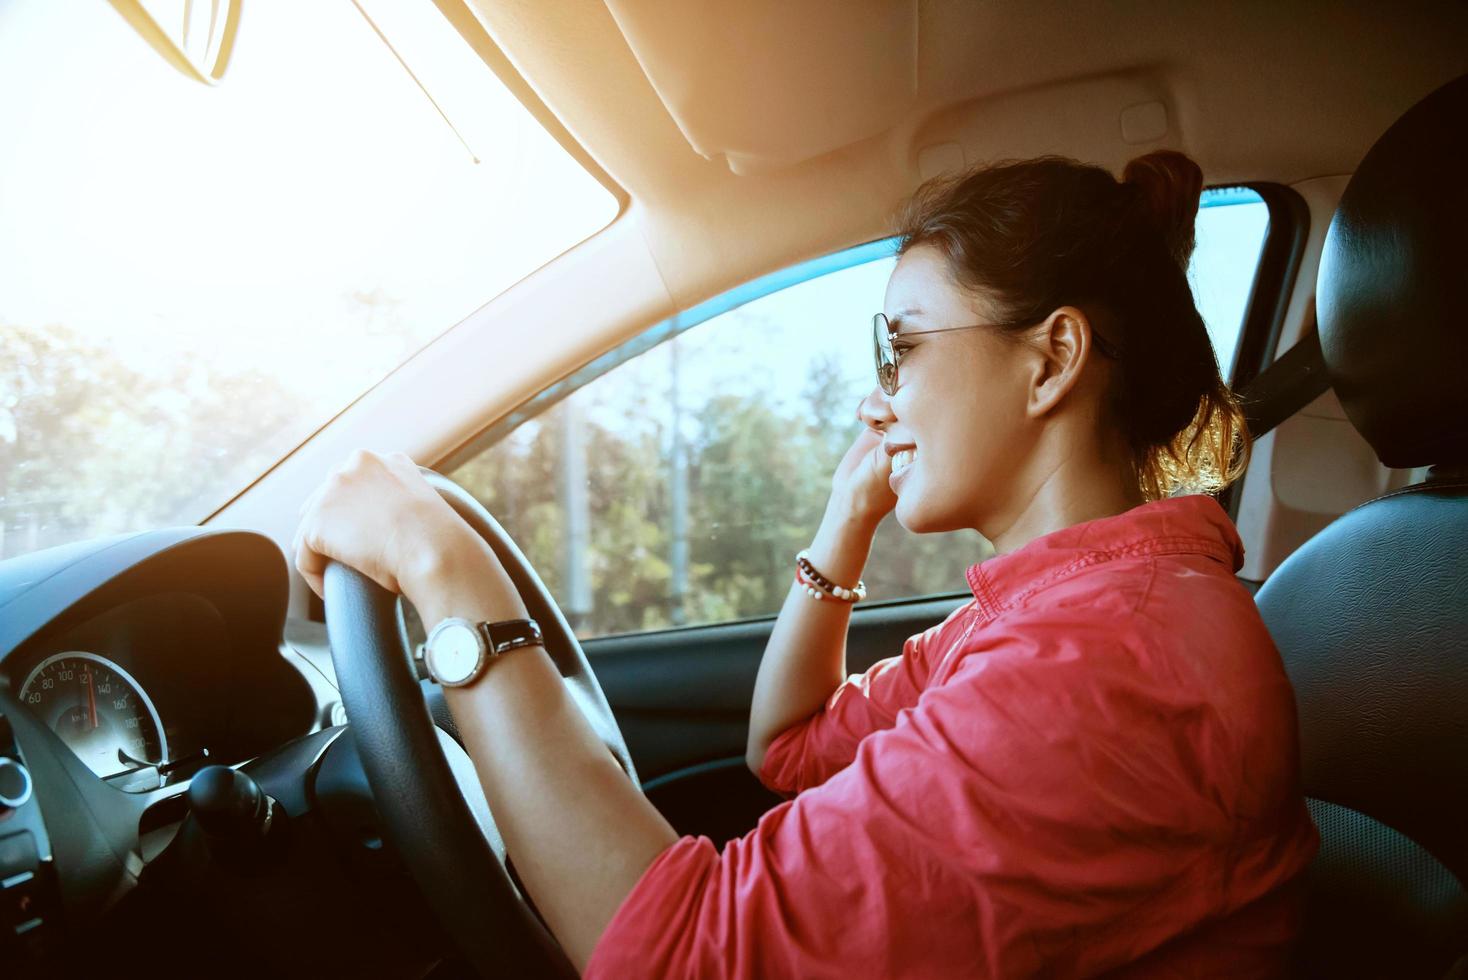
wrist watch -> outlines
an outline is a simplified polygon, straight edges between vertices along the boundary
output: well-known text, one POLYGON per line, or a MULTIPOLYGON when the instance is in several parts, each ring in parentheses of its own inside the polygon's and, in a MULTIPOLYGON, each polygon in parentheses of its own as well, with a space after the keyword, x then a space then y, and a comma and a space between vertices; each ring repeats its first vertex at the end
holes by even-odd
POLYGON ((542 645, 542 635, 535 620, 521 619, 490 623, 451 617, 443 620, 435 626, 421 650, 424 667, 432 680, 445 687, 460 687, 469 685, 480 677, 494 658, 516 648, 542 645))

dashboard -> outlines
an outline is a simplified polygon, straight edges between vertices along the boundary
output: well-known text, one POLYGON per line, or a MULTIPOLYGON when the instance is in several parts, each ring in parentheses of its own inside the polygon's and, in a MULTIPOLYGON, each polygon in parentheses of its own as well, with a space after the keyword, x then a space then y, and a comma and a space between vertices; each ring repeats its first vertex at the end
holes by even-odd
MULTIPOLYGON (((118 790, 143 793, 184 780, 203 763, 234 764, 311 730, 322 710, 309 670, 281 649, 288 578, 282 555, 269 540, 241 532, 196 534, 176 542, 158 541, 159 549, 136 561, 135 551, 152 533, 127 540, 131 548, 103 541, 55 567, 28 576, 32 583, 0 607, 10 625, 12 616, 29 618, 31 628, 8 649, 0 647, 0 671, 14 696, 100 779, 118 790), (57 578, 73 579, 74 586, 47 602, 34 594, 42 585, 58 586, 57 578)), ((0 564, 0 596, 4 596, 8 567, 0 564)))
POLYGON ((173 841, 190 778, 206 765, 238 766, 329 728, 341 715, 322 630, 305 623, 306 643, 286 641, 288 568, 276 544, 252 532, 172 527, 56 548, 0 562, 0 808, 0 962, 14 962, 13 942, 30 951, 19 962, 39 962, 62 941, 62 923, 97 921, 139 884, 151 860, 173 841))

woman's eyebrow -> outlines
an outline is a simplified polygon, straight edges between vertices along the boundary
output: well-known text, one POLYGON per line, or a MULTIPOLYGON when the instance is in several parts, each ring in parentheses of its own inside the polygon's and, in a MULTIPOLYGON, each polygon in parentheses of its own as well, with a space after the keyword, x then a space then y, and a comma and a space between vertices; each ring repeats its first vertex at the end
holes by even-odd
POLYGON ((910 318, 921 317, 925 314, 921 308, 913 307, 905 309, 899 311, 889 318, 889 325, 893 333, 899 333, 906 320, 910 318))

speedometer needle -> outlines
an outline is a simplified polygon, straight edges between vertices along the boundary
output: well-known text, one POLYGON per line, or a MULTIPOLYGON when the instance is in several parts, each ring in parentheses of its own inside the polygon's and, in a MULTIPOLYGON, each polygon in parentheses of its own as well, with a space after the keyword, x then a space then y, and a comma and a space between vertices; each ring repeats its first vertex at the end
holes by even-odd
POLYGON ((97 713, 95 693, 92 671, 88 670, 84 675, 86 683, 90 727, 94 730, 99 727, 99 722, 97 713))

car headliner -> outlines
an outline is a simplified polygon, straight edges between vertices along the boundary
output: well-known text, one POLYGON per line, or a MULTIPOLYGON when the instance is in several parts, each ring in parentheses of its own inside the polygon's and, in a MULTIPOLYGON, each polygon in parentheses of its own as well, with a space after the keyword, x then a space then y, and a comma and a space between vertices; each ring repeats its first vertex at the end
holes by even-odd
POLYGON ((210 519, 255 528, 288 544, 298 501, 354 447, 404 451, 430 465, 547 385, 665 317, 758 275, 885 234, 894 206, 930 173, 947 166, 1055 152, 1118 168, 1126 159, 1162 146, 1181 148, 1200 163, 1210 184, 1265 180, 1300 186, 1316 217, 1328 216, 1342 181, 1313 179, 1349 174, 1376 137, 1417 98, 1468 69, 1468 5, 1294 2, 1281 4, 990 2, 883 0, 867 34, 854 36, 842 2, 812 2, 797 14, 770 0, 735 4, 672 0, 642 4, 573 0, 522 4, 485 0, 436 0, 463 32, 482 28, 565 131, 625 193, 628 205, 613 225, 496 298, 416 356, 210 519), (811 78, 847 80, 857 93, 866 70, 909 87, 906 98, 848 112, 850 127, 829 126, 811 159, 811 78), (1166 133, 1141 143, 1123 140, 1121 111, 1149 101, 1165 107, 1166 133), (846 31, 838 48, 812 43, 823 18, 846 31), (891 18, 910 18, 913 44, 892 45, 891 18), (726 35, 744 42, 733 55, 717 47, 726 35))

